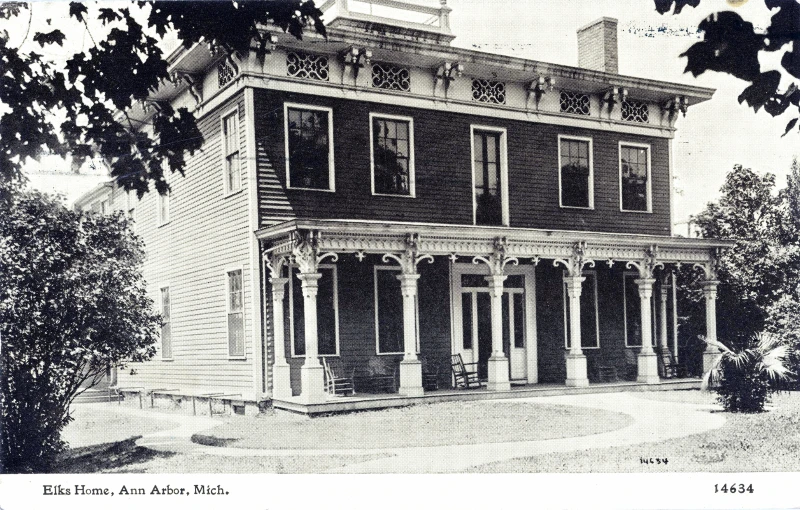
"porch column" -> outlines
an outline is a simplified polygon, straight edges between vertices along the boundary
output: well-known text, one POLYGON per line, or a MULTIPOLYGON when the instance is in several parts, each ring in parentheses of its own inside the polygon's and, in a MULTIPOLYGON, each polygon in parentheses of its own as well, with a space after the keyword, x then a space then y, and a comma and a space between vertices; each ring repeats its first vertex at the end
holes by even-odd
MULTIPOLYGON (((716 306, 717 290, 719 281, 715 280, 707 280, 703 282, 703 291, 705 299, 706 311, 706 337, 708 340, 717 341, 716 312, 716 306)), ((703 372, 705 373, 710 370, 716 357, 719 353, 719 349, 707 343, 703 355, 703 372)))
POLYGON ((272 303, 274 335, 274 356, 272 372, 272 398, 279 398, 291 397, 292 394, 290 382, 290 367, 286 360, 285 349, 284 310, 283 302, 285 294, 285 287, 289 279, 280 277, 274 277, 269 279, 272 286, 272 303))
POLYGON ((305 351, 304 363, 300 370, 301 378, 301 399, 306 403, 319 402, 325 400, 324 381, 324 370, 319 360, 318 347, 317 304, 318 281, 322 276, 320 272, 305 273, 301 272, 297 275, 301 282, 304 304, 304 329, 305 351))
POLYGON ((396 277, 400 280, 403 299, 403 325, 404 357, 400 364, 400 382, 399 393, 409 396, 419 396, 424 393, 422 382, 422 366, 417 354, 417 343, 418 334, 416 325, 417 321, 416 296, 417 296, 419 274, 412 274, 402 273, 396 277))
POLYGON ((638 357, 638 374, 637 381, 641 383, 650 384, 658 383, 660 379, 658 372, 657 356, 654 349, 652 333, 651 301, 653 290, 654 278, 641 278, 634 281, 638 286, 640 300, 642 348, 638 357))
POLYGON ((664 282, 667 280, 662 280, 662 283, 660 291, 660 334, 658 340, 658 344, 659 348, 669 348, 668 333, 667 310, 668 312, 667 301, 669 294, 669 286, 664 282))
POLYGON ((492 391, 510 391, 509 362, 503 350, 503 318, 502 313, 503 283, 508 275, 500 274, 493 274, 486 277, 489 285, 491 300, 491 320, 492 328, 491 341, 492 351, 488 363, 488 371, 487 390, 492 391))
POLYGON ((584 387, 589 385, 587 374, 587 361, 585 356, 582 351, 581 342, 580 297, 582 293, 582 284, 586 278, 582 276, 576 276, 564 276, 569 302, 568 308, 568 312, 570 331, 570 348, 566 358, 566 370, 567 374, 565 384, 572 387, 584 387))

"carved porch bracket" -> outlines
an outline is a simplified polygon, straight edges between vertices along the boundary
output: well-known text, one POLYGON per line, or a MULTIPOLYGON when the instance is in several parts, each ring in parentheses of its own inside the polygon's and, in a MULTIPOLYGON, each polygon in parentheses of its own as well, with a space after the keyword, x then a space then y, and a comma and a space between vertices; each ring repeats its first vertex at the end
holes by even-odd
POLYGON ((388 253, 383 255, 382 260, 387 263, 391 260, 397 261, 401 268, 401 274, 406 275, 412 275, 417 274, 417 265, 424 260, 427 260, 429 264, 434 262, 433 256, 429 254, 419 254, 419 250, 420 238, 419 234, 408 234, 405 241, 406 248, 401 254, 388 253))
POLYGON ((343 63, 342 74, 342 84, 345 80, 345 76, 349 70, 352 71, 354 85, 357 85, 358 76, 361 69, 370 65, 372 56, 372 51, 366 48, 360 48, 353 46, 340 53, 340 58, 343 63))
POLYGON ((264 253, 263 258, 264 263, 268 270, 271 278, 281 278, 282 269, 284 266, 288 266, 288 261, 286 256, 282 255, 276 255, 269 253, 264 253))
POLYGON ((473 264, 485 263, 489 268, 491 276, 499 276, 504 274, 505 266, 510 263, 518 266, 519 260, 515 257, 508 256, 507 251, 508 243, 505 237, 499 237, 494 239, 494 245, 492 254, 487 257, 477 256, 473 256, 473 264))
POLYGON ((540 75, 536 79, 529 83, 528 88, 527 104, 529 108, 530 106, 531 99, 534 99, 535 105, 535 110, 539 111, 539 104, 541 99, 548 91, 552 91, 555 85, 555 81, 552 77, 540 75))
POLYGON ((654 279, 654 272, 656 268, 664 268, 664 263, 658 260, 658 254, 659 250, 658 246, 654 245, 645 250, 645 256, 641 260, 635 261, 628 261, 626 265, 627 268, 635 268, 639 273, 641 279, 654 279))
POLYGON ((292 248, 292 260, 298 267, 301 273, 317 273, 319 264, 329 257, 333 263, 338 261, 338 254, 331 252, 319 253, 319 242, 320 232, 309 230, 295 232, 293 239, 294 244, 292 248))
POLYGON ((578 241, 573 246, 573 253, 569 258, 555 259, 552 266, 556 267, 560 264, 564 266, 567 271, 568 276, 573 277, 581 276, 584 266, 595 267, 595 261, 586 257, 585 255, 587 244, 585 241, 578 241))
POLYGON ((434 88, 438 87, 440 83, 443 87, 444 93, 444 97, 447 98, 450 86, 456 78, 462 76, 464 69, 464 65, 457 62, 444 62, 435 70, 435 79, 434 88))
POLYGON ((198 105, 202 102, 203 98, 202 91, 202 80, 199 75, 178 71, 172 72, 172 81, 176 87, 180 85, 180 81, 187 84, 189 93, 198 105))
POLYGON ((712 252, 712 256, 708 262, 700 263, 694 263, 693 267, 703 269, 706 281, 718 281, 719 261, 722 254, 722 250, 718 248, 712 252))

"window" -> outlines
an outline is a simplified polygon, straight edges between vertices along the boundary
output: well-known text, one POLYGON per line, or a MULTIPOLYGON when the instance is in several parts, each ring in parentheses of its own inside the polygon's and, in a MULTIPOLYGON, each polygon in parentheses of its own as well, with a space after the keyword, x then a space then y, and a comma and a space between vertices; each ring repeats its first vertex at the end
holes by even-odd
POLYGON ((625 339, 625 343, 626 347, 641 347, 642 343, 641 330, 641 301, 639 296, 638 285, 634 282, 639 277, 637 273, 623 273, 624 293, 623 299, 624 305, 625 339))
POLYGON ((162 320, 161 333, 161 355, 162 359, 172 359, 173 355, 172 351, 171 332, 171 305, 169 287, 165 286, 160 288, 160 303, 162 320))
POLYGON ((286 64, 287 66, 287 76, 312 80, 329 81, 329 68, 328 57, 319 55, 315 55, 298 52, 291 52, 287 54, 286 64))
MULTIPOLYGON (((320 355, 338 355, 338 307, 337 274, 335 265, 320 265, 319 272, 323 275, 318 281, 317 305, 318 351, 320 355)), ((304 309, 304 300, 302 292, 302 283, 297 277, 298 271, 296 267, 290 270, 289 292, 287 296, 289 303, 290 330, 292 337, 292 356, 305 356, 304 309)))
POLYGON ((100 202, 100 213, 104 215, 109 214, 110 210, 109 203, 109 199, 105 199, 100 202))
POLYGON ((409 69, 389 64, 374 64, 372 67, 372 87, 406 92, 410 91, 410 76, 409 69))
POLYGON ((623 120, 632 122, 647 123, 649 122, 649 112, 648 103, 640 102, 628 99, 623 99, 621 107, 621 115, 623 120))
POLYGON ((560 167, 559 171, 560 207, 593 208, 593 178, 592 139, 583 138, 559 136, 559 153, 560 167))
POLYGON ((222 118, 222 130, 223 144, 224 166, 225 194, 233 193, 241 189, 241 175, 239 151, 239 147, 238 110, 222 118))
POLYGON ((217 67, 218 87, 221 88, 227 84, 232 81, 236 74, 236 71, 230 63, 226 59, 225 61, 220 62, 217 67))
POLYGON ((227 272, 227 325, 229 357, 245 357, 244 338, 243 297, 243 288, 242 269, 227 272))
POLYGON ((508 225, 507 192, 507 175, 505 130, 472 127, 472 134, 474 205, 474 221, 476 225, 508 225))
POLYGON ((332 110, 328 108, 289 105, 285 106, 286 167, 288 187, 305 189, 333 191, 334 174, 333 147, 332 110))
MULTIPOLYGON (((580 300, 581 342, 581 349, 596 349, 600 347, 599 336, 598 300, 597 287, 597 277, 596 272, 584 271, 583 275, 587 279, 583 282, 580 300)), ((568 350, 570 347, 570 325, 569 314, 572 312, 569 309, 569 297, 567 291, 567 285, 564 281, 563 288, 564 304, 565 346, 568 350)))
POLYGON ((506 94, 505 83, 496 81, 477 79, 473 79, 472 84, 472 99, 475 101, 498 104, 505 104, 506 100, 506 94))
POLYGON ((621 143, 619 148, 620 166, 620 177, 621 211, 651 212, 650 173, 650 150, 648 145, 626 144, 621 143))
POLYGON ((581 115, 590 115, 590 102, 589 95, 576 92, 565 91, 561 91, 560 96, 560 112, 581 115))
POLYGON ((160 225, 167 224, 170 220, 170 197, 171 191, 168 191, 164 194, 157 193, 158 223, 160 225))
POLYGON ((414 196, 413 119, 404 117, 381 116, 370 114, 372 129, 371 135, 372 155, 372 190, 373 194, 385 195, 414 196))

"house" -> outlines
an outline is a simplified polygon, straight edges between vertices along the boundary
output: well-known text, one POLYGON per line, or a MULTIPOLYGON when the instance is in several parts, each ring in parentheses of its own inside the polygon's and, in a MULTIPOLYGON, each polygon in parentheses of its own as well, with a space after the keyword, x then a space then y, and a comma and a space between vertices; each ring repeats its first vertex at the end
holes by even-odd
MULTIPOLYGON (((276 406, 310 406, 329 401, 323 360, 364 373, 377 362, 397 372, 399 395, 423 396, 423 363, 445 368, 433 373, 440 388, 451 386, 450 355, 475 364, 489 392, 508 392, 513 385, 556 384, 582 388, 609 374, 632 377, 642 385, 661 382, 657 352, 665 347, 680 359, 672 268, 681 263, 704 268, 708 337, 715 338, 716 260, 726 241, 672 237, 672 142, 676 120, 694 105, 712 98, 711 89, 619 75, 617 61, 617 21, 606 17, 578 30, 579 67, 547 63, 453 47, 445 0, 432 7, 387 0, 328 0, 325 4, 328 39, 309 32, 301 41, 267 26, 274 47, 263 60, 251 55, 229 58, 202 45, 174 50, 169 60, 175 83, 165 84, 153 97, 195 109, 205 146, 188 161, 185 177, 169 175, 170 195, 148 194, 140 201, 114 186, 99 188, 80 201, 78 207, 124 209, 131 214, 148 252, 144 275, 164 320, 157 358, 119 373, 119 387, 163 394, 227 400, 245 408, 271 399, 276 406)), ((144 102, 128 114, 145 125, 151 108, 144 102)))

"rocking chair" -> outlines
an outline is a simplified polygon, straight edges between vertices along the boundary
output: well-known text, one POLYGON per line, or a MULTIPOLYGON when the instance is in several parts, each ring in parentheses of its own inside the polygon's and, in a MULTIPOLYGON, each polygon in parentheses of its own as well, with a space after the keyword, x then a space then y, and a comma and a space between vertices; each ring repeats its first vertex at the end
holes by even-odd
POLYGON ((661 370, 663 378, 679 378, 688 376, 687 368, 683 365, 677 363, 668 347, 664 346, 658 346, 658 353, 659 367, 661 370))
POLYGON ((480 387, 482 383, 479 378, 477 370, 467 370, 466 366, 477 367, 477 363, 464 363, 460 353, 451 356, 451 366, 454 378, 454 386, 457 388, 463 388, 480 387))
POLYGON ((325 357, 322 358, 325 377, 325 391, 330 395, 354 395, 353 369, 348 369, 339 359, 333 359, 329 360, 325 357))

